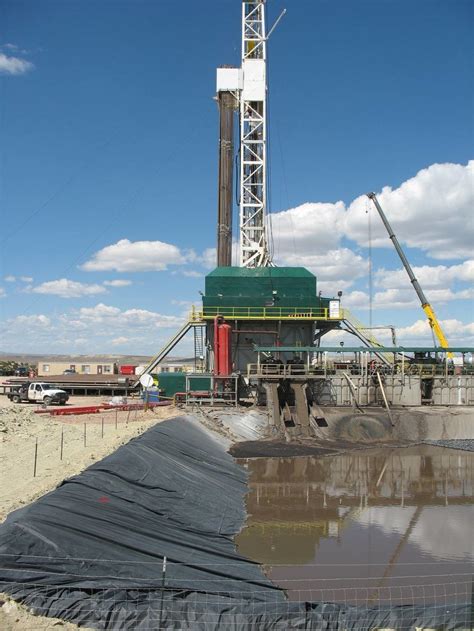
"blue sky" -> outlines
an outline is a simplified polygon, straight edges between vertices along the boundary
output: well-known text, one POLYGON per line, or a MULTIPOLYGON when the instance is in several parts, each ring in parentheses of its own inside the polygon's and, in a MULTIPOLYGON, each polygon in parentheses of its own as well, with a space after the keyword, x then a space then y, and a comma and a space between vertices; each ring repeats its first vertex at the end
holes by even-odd
MULTIPOLYGON (((152 352, 170 335, 190 303, 198 301, 215 244, 217 169, 217 109, 214 101, 216 65, 240 63, 240 0, 210 0, 206 3, 161 1, 3 1, 0 7, 0 95, 1 317, 4 324, 0 348, 6 351, 51 352, 152 352)), ((473 203, 472 157, 473 139, 472 1, 459 0, 333 0, 268 0, 269 23, 286 7, 288 11, 269 43, 271 204, 277 264, 305 264, 316 273, 326 294, 332 295, 342 288, 346 305, 368 322, 367 234, 366 202, 358 198, 368 190, 384 191, 381 198, 429 295, 452 340, 473 342, 472 263, 473 203)), ((397 324, 406 343, 431 341, 415 297, 405 277, 395 274, 400 265, 376 216, 372 214, 374 289, 373 324, 397 324)))

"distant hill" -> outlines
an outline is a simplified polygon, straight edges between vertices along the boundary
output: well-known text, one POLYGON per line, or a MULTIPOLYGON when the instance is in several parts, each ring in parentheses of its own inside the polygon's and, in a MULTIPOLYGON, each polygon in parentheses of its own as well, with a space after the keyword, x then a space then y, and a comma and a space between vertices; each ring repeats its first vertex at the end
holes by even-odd
MULTIPOLYGON (((137 364, 135 365, 147 364, 153 356, 133 355, 107 354, 89 355, 79 355, 57 354, 50 355, 36 354, 27 354, 11 353, 0 351, 0 360, 5 361, 14 361, 18 363, 31 364, 35 364, 39 362, 48 362, 85 363, 89 362, 94 363, 102 362, 106 363, 110 362, 114 362, 118 364, 137 364)), ((164 363, 184 363, 193 361, 193 359, 174 356, 169 356, 164 363)))

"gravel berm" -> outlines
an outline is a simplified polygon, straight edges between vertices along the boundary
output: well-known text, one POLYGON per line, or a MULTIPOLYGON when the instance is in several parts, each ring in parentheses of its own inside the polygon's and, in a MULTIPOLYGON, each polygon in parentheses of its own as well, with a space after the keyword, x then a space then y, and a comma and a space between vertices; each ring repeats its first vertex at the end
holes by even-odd
POLYGON ((470 451, 474 451, 474 439, 447 439, 445 440, 428 440, 422 441, 426 444, 443 447, 463 450, 470 451))

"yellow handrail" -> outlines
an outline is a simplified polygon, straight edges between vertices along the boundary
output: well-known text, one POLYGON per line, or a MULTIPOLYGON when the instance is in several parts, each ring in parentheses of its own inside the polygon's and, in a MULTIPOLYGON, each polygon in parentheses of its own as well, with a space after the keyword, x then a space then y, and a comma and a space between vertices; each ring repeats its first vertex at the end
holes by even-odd
POLYGON ((231 319, 264 320, 339 320, 343 317, 333 318, 329 317, 329 308, 302 307, 283 307, 241 306, 237 307, 223 306, 207 306, 198 310, 193 306, 190 316, 190 321, 199 321, 213 318, 219 316, 231 319))
POLYGON ((356 330, 360 331, 364 331, 364 335, 369 342, 374 346, 383 346, 366 326, 348 309, 344 308, 342 311, 342 317, 353 325, 356 330))

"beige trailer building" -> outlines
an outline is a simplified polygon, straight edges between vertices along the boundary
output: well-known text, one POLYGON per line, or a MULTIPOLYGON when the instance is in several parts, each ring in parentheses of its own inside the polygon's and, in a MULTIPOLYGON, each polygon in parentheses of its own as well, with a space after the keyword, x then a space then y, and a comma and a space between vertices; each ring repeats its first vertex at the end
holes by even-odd
POLYGON ((74 358, 67 362, 51 361, 47 360, 42 360, 38 362, 38 376, 43 377, 62 375, 66 371, 73 371, 77 374, 86 374, 95 375, 108 374, 112 375, 117 373, 117 365, 115 362, 106 360, 101 361, 93 360, 89 360, 81 357, 76 359, 74 358))

